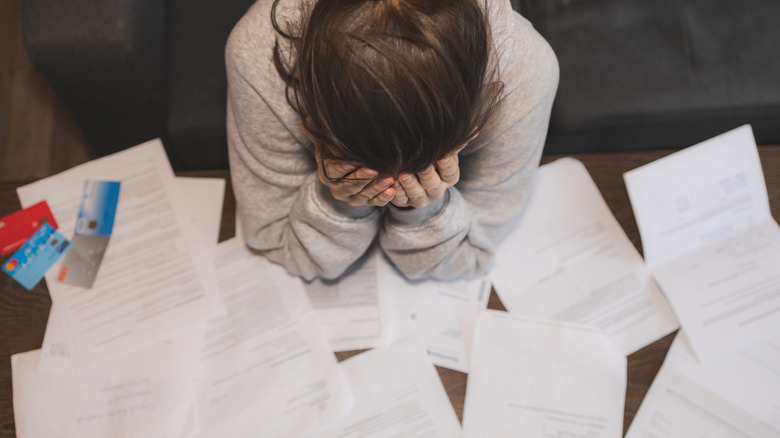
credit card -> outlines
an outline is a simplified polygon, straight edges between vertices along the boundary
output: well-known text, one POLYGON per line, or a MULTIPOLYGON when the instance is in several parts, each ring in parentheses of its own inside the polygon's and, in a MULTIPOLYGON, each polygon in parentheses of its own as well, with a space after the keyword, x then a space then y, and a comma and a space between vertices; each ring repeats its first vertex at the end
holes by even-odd
POLYGON ((121 184, 115 181, 86 181, 72 244, 72 248, 65 257, 57 280, 71 285, 89 288, 93 285, 106 250, 112 233, 121 184))
POLYGON ((47 223, 40 226, 33 234, 3 265, 2 270, 8 274, 28 290, 34 288, 51 266, 57 262, 71 247, 71 242, 47 223))
POLYGON ((21 247, 42 224, 47 223, 51 225, 54 229, 58 228, 57 224, 46 201, 44 200, 27 208, 19 210, 1 218, 0 219, 0 255, 7 255, 21 247))

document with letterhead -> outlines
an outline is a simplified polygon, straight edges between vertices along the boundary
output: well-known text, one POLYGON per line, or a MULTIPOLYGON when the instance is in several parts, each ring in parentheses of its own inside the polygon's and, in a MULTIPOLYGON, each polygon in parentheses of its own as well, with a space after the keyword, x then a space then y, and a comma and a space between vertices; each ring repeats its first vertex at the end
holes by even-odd
POLYGON ((384 256, 379 259, 379 276, 381 288, 386 289, 391 297, 390 303, 391 307, 390 342, 394 343, 409 336, 418 336, 426 347, 435 365, 461 372, 467 373, 475 324, 478 316, 487 306, 490 293, 490 282, 485 275, 472 279, 444 280, 420 280, 412 281, 405 278, 384 256))
POLYGON ((777 333, 780 325, 780 228, 771 215, 766 188, 757 147, 750 126, 746 125, 628 172, 624 176, 641 237, 647 264, 665 293, 690 341, 696 357, 705 363, 733 354, 738 348, 764 340, 777 333))
POLYGON ((627 356, 678 328, 678 323, 668 303, 651 276, 640 255, 614 217, 584 165, 571 157, 540 166, 525 210, 517 223, 498 247, 495 265, 489 274, 501 301, 510 313, 566 321, 596 327, 608 334, 627 356))
POLYGON ((62 230, 74 230, 85 180, 107 180, 120 181, 122 185, 111 238, 93 287, 87 288, 65 284, 57 280, 57 265, 45 277, 73 360, 79 366, 121 355, 138 346, 150 343, 161 334, 177 332, 184 328, 197 326, 222 311, 208 254, 187 215, 174 182, 174 176, 161 142, 154 140, 120 152, 88 162, 63 172, 17 189, 17 193, 24 207, 46 198, 62 230))

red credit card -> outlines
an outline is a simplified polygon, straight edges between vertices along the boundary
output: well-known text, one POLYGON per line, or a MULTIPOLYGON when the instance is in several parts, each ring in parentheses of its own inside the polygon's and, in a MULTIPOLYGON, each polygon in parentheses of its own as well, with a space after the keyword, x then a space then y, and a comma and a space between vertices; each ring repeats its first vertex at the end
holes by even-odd
POLYGON ((19 210, 0 219, 0 255, 5 255, 10 253, 21 247, 29 238, 42 224, 47 223, 55 229, 59 228, 46 201, 44 200, 25 209, 19 210))

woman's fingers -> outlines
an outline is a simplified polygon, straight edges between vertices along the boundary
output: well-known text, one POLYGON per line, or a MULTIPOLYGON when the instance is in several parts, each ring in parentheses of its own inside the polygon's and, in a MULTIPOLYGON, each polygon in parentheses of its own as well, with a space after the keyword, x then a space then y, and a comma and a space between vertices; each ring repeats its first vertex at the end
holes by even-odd
POLYGON ((388 187, 376 196, 372 201, 372 205, 376 206, 381 207, 392 201, 394 199, 396 191, 393 187, 388 187))
POLYGON ((408 198, 405 191, 398 181, 395 181, 392 187, 391 187, 394 191, 394 196, 392 200, 393 205, 397 207, 408 207, 408 198))
POLYGON ((418 179, 429 200, 435 200, 440 198, 449 185, 444 182, 440 176, 435 170, 433 166, 431 165, 418 174, 418 179))
POLYGON ((453 153, 436 162, 436 165, 441 181, 451 186, 456 184, 459 179, 459 161, 457 153, 453 153))
POLYGON ((425 189, 415 175, 409 174, 401 174, 399 178, 401 185, 406 193, 408 199, 407 204, 416 208, 421 208, 427 205, 429 201, 428 195, 425 189))
POLYGON ((373 181, 364 188, 358 193, 355 196, 362 199, 367 204, 379 204, 384 205, 392 198, 385 200, 386 196, 382 196, 387 189, 391 187, 394 181, 392 177, 386 176, 387 177, 377 179, 373 181))
POLYGON ((320 164, 320 180, 329 187, 334 198, 354 206, 372 205, 381 207, 390 202, 399 207, 408 207, 423 208, 431 201, 439 199, 443 196, 447 189, 458 182, 460 174, 457 152, 450 154, 417 174, 403 173, 394 181, 392 177, 385 175, 381 177, 377 171, 357 165, 351 162, 338 159, 322 158, 322 146, 316 145, 316 157, 320 164))

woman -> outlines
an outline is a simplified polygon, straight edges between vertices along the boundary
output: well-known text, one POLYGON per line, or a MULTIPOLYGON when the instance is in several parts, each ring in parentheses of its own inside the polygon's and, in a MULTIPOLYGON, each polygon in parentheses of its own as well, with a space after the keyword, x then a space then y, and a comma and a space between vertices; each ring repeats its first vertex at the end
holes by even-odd
POLYGON ((512 11, 508 0, 302 0, 258 0, 232 31, 226 50, 228 82, 228 139, 232 179, 242 231, 247 243, 303 279, 338 277, 376 241, 393 263, 409 278, 449 278, 473 276, 488 270, 498 239, 521 210, 541 154, 558 79, 558 64, 550 48, 526 20, 512 11))

